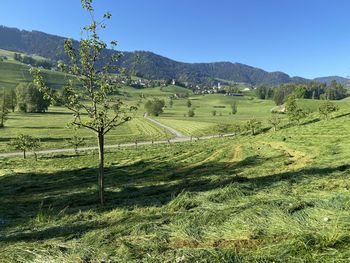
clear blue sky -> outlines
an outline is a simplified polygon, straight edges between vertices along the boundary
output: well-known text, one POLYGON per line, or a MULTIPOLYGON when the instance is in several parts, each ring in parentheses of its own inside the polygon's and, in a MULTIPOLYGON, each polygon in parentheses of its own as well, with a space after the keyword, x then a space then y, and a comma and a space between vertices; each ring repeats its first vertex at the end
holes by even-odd
MULTIPOLYGON (((291 75, 311 78, 320 76, 335 75, 346 76, 350 75, 350 1, 345 0, 182 0, 95 0, 97 12, 109 11, 114 15, 104 35, 105 40, 115 39, 119 41, 119 49, 128 51, 139 50, 147 50, 179 61, 196 62, 231 61, 243 63, 270 71, 282 71, 291 75)), ((80 29, 88 20, 88 15, 81 10, 79 0, 3 0, 1 4, 0 24, 27 30, 33 29, 53 34, 80 39, 80 29)))

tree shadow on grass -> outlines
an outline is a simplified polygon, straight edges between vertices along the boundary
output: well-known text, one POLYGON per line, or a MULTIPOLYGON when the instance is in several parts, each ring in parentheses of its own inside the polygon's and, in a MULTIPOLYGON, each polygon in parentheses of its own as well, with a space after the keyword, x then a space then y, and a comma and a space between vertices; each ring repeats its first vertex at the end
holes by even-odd
MULTIPOLYGON (((239 183, 252 189, 252 193, 262 190, 282 181, 289 181, 295 183, 300 182, 306 178, 315 177, 325 177, 336 171, 345 171, 350 169, 350 165, 344 165, 333 167, 318 168, 314 167, 301 169, 297 171, 279 173, 256 177, 244 177, 236 175, 249 167, 258 166, 267 161, 274 161, 273 158, 264 158, 257 156, 251 156, 236 163, 218 162, 210 162, 194 165, 182 165, 181 163, 148 161, 139 161, 129 165, 121 166, 110 166, 106 168, 106 199, 107 205, 103 207, 98 207, 96 186, 97 178, 97 169, 80 169, 50 173, 37 174, 25 173, 0 177, 0 219, 6 222, 3 226, 3 231, 14 228, 35 218, 40 209, 49 210, 56 216, 64 209, 66 214, 75 214, 81 211, 94 210, 100 212, 109 211, 117 208, 132 209, 136 207, 161 207, 170 202, 172 198, 183 191, 196 192, 202 192, 224 187, 233 183, 239 183)), ((0 241, 22 241, 28 239, 45 239, 57 237, 74 237, 76 233, 83 233, 104 226, 93 224, 84 223, 80 226, 72 225, 56 226, 30 234, 21 233, 10 236, 2 236, 0 230, 0 241)))

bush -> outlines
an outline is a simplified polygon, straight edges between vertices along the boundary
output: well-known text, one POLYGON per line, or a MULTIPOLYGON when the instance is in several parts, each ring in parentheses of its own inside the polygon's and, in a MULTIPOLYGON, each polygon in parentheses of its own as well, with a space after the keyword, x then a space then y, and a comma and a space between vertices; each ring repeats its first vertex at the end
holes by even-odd
POLYGON ((188 117, 194 117, 195 116, 195 112, 193 108, 189 110, 188 113, 188 117))
POLYGON ((325 118, 327 120, 329 119, 329 115, 333 112, 335 112, 339 110, 339 106, 333 103, 328 100, 322 104, 320 105, 319 110, 319 114, 325 118))
POLYGON ((246 126, 246 130, 251 132, 253 136, 254 135, 255 135, 261 127, 261 122, 255 119, 250 119, 252 120, 247 121, 246 126))

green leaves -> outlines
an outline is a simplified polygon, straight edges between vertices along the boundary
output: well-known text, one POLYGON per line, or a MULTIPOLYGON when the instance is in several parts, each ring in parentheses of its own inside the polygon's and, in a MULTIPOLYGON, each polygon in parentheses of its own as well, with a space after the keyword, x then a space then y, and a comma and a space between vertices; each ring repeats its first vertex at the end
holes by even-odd
POLYGON ((93 7, 92 6, 92 0, 81 0, 82 5, 83 9, 84 9, 90 12, 94 11, 93 7))
POLYGON ((320 115, 324 117, 327 121, 329 119, 329 115, 333 112, 335 112, 339 110, 339 108, 337 104, 331 102, 328 100, 325 101, 325 102, 320 105, 319 110, 320 115))
POLYGON ((111 19, 112 15, 110 12, 106 12, 103 17, 106 19, 111 19))
POLYGON ((37 138, 33 137, 29 135, 20 134, 19 136, 12 140, 11 141, 9 144, 11 146, 15 149, 23 151, 24 155, 24 158, 26 158, 26 151, 29 150, 35 151, 36 149, 40 148, 40 140, 37 138))
POLYGON ((298 106, 295 93, 288 96, 286 103, 287 114, 291 122, 297 122, 298 126, 300 123, 301 119, 305 118, 307 116, 307 112, 300 107, 298 106))
MULTIPOLYGON (((72 111, 74 115, 74 119, 72 124, 78 127, 84 127, 98 133, 106 134, 113 128, 118 126, 130 120, 137 107, 126 105, 122 99, 114 95, 119 86, 118 77, 111 75, 112 70, 119 75, 124 74, 124 70, 115 67, 113 63, 120 57, 120 53, 112 54, 109 63, 103 64, 106 58, 104 51, 107 47, 106 43, 100 39, 98 32, 98 28, 105 28, 103 21, 98 23, 91 14, 91 23, 83 28, 87 37, 80 40, 78 47, 71 39, 66 40, 64 44, 64 49, 69 58, 69 64, 60 61, 59 67, 61 70, 77 77, 79 85, 72 79, 68 79, 66 84, 63 88, 61 95, 51 91, 47 86, 39 69, 32 69, 31 72, 34 77, 34 83, 46 96, 63 105, 72 111)), ((82 5, 85 10, 93 13, 92 0, 82 0, 82 5)), ((108 12, 104 14, 103 19, 110 19, 112 15, 108 12)), ((116 46, 118 41, 112 41, 111 45, 116 46)))

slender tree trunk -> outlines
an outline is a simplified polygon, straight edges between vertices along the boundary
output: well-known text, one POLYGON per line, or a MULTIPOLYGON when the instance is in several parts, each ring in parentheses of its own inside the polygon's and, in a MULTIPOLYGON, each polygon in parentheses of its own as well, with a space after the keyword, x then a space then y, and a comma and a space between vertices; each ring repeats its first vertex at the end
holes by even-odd
POLYGON ((23 158, 26 159, 26 150, 24 148, 23 153, 23 158))
POLYGON ((100 204, 103 205, 104 205, 105 201, 104 196, 104 136, 103 132, 99 132, 98 135, 98 140, 99 158, 99 173, 98 177, 99 193, 100 204))

